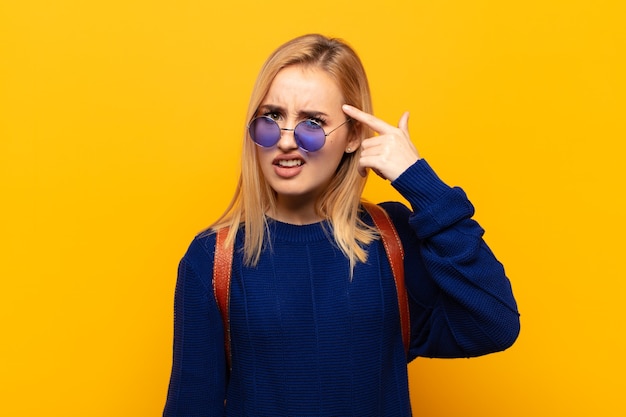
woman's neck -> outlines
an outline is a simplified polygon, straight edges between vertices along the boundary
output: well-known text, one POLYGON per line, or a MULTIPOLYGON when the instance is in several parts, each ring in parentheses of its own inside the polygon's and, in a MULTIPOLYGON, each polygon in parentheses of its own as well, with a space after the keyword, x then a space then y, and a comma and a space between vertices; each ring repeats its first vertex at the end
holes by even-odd
POLYGON ((286 223, 297 225, 303 225, 316 223, 322 221, 323 219, 317 212, 315 208, 315 203, 310 201, 305 202, 300 199, 295 199, 282 198, 278 199, 274 210, 270 210, 265 214, 274 219, 286 223))

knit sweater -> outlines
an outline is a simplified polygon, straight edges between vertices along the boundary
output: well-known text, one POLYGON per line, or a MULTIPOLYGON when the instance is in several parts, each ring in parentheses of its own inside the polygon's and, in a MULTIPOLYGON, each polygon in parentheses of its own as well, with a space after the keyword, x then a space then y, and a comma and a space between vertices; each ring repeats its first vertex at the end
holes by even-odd
MULTIPOLYGON (((368 262, 357 264, 351 279, 349 261, 332 240, 332 227, 326 222, 307 225, 294 225, 270 220, 268 238, 258 264, 251 268, 242 263, 243 231, 237 234, 232 271, 230 318, 232 353, 232 370, 228 372, 224 349, 224 328, 213 292, 212 279, 215 233, 204 233, 197 236, 180 262, 175 297, 173 368, 164 413, 165 417, 248 416, 329 416, 411 416, 406 363, 418 356, 451 358, 477 356, 505 349, 513 343, 519 333, 519 316, 510 285, 503 268, 482 239, 483 229, 472 219, 473 207, 461 189, 446 186, 422 158, 391 184, 411 203, 412 210, 397 202, 383 203, 400 236, 405 251, 405 280, 409 298, 411 339, 408 357, 403 348, 395 283, 382 243, 378 239, 367 246, 368 262)), ((373 224, 365 211, 362 219, 373 224)))

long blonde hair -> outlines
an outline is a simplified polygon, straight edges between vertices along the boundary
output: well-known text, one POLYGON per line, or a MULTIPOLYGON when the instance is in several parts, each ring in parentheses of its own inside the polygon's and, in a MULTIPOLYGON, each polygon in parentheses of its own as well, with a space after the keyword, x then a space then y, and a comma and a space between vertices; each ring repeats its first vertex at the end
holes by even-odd
MULTIPOLYGON (((289 66, 298 65, 315 67, 323 70, 334 79, 342 93, 346 104, 352 105, 368 113, 373 113, 368 81, 360 59, 351 47, 341 40, 316 34, 311 34, 296 38, 282 45, 269 56, 260 71, 251 95, 246 120, 250 121, 255 116, 275 77, 280 70, 289 66)), ((266 212, 275 208, 276 195, 264 178, 257 157, 256 146, 247 136, 247 130, 243 138, 243 147, 241 159, 241 172, 234 196, 224 213, 209 229, 215 230, 225 226, 231 227, 226 243, 231 244, 238 228, 243 224, 245 230, 244 247, 244 264, 254 266, 259 260, 268 231, 266 212)), ((349 259, 352 271, 357 262, 365 262, 367 256, 362 246, 368 244, 377 236, 375 231, 359 219, 361 196, 367 179, 358 173, 360 146, 355 152, 344 154, 336 173, 327 188, 318 199, 316 206, 317 214, 331 223, 335 242, 349 259)), ((349 134, 361 140, 372 135, 370 128, 353 120, 349 125, 349 134)))

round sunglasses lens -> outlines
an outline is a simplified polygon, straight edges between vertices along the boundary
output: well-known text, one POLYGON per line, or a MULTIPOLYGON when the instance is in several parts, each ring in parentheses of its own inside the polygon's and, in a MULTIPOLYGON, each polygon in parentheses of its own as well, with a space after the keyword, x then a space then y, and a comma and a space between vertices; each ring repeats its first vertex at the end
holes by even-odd
POLYGON ((258 117, 251 122, 248 129, 250 136, 255 143, 263 147, 272 147, 277 143, 281 135, 280 129, 275 121, 268 117, 258 117))
POLYGON ((305 120, 297 125, 294 131, 295 139, 299 147, 309 152, 313 152, 322 148, 325 142, 326 136, 321 126, 317 123, 310 120, 305 120))

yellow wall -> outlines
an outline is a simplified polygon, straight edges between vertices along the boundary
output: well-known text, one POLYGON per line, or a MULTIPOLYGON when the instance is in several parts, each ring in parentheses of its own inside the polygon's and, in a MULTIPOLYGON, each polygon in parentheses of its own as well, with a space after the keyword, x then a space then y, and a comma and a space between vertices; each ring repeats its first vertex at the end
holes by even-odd
MULTIPOLYGON (((411 131, 418 148, 447 182, 464 186, 477 208, 477 218, 487 230, 486 239, 507 267, 522 313, 523 331, 517 344, 507 352, 472 360, 416 360, 410 367, 415 416, 626 416, 622 381, 626 366, 624 246, 625 84, 625 12, 622 0, 430 1, 417 0, 395 1, 238 2, 139 0, 82 1, 0 0, 0 246, 2 340, 0 344, 0 416, 156 416, 162 411, 171 361, 172 301, 177 263, 193 235, 219 214, 231 196, 237 170, 239 138, 251 85, 264 57, 283 40, 310 31, 345 37, 359 51, 369 71, 377 115, 395 123, 404 109, 412 110, 411 131)), ((372 181, 366 195, 376 201, 399 198, 383 181, 372 181)))

